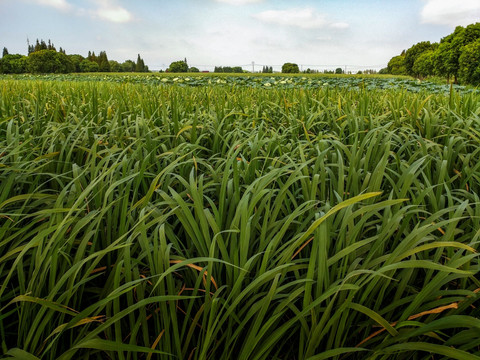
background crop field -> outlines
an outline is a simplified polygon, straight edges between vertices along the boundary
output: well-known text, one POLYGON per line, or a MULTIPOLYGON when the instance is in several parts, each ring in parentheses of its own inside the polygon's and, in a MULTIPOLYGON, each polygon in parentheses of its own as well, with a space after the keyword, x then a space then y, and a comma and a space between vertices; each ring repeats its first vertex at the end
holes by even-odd
POLYGON ((196 86, 142 82, 29 79, 0 79, 0 351, 6 358, 36 359, 480 359, 479 280, 480 198, 480 97, 479 93, 438 92, 423 87, 414 92, 404 87, 330 86, 245 86, 203 83, 196 86))

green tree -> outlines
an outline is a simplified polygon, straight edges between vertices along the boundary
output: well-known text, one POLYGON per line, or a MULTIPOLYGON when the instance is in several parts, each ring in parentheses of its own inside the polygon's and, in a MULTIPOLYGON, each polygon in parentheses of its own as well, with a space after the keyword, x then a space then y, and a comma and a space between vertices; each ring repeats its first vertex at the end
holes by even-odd
POLYGON ((121 64, 122 73, 123 72, 134 72, 136 67, 136 63, 134 61, 130 60, 127 60, 121 64))
POLYGON ((432 49, 423 53, 416 59, 414 64, 412 70, 416 77, 423 78, 429 76, 434 75, 435 71, 435 53, 432 49))
POLYGON ((145 72, 145 65, 143 60, 140 56, 140 54, 138 54, 135 69, 136 72, 145 72))
POLYGON ((121 64, 118 62, 114 60, 110 60, 109 62, 110 66, 110 71, 113 72, 120 72, 122 71, 121 64))
POLYGON ((282 73, 299 73, 300 71, 298 65, 294 63, 284 63, 282 66, 282 73))
POLYGON ((97 56, 96 56, 94 51, 92 52, 89 51, 87 58, 89 61, 96 62, 98 65, 98 60, 97 56))
POLYGON ((432 44, 428 41, 423 41, 425 42, 420 42, 414 45, 406 51, 405 58, 405 66, 407 75, 415 76, 415 72, 413 68, 415 62, 423 53, 428 51, 435 50, 436 45, 432 44))
POLYGON ((28 57, 28 69, 33 73, 69 73, 75 71, 74 65, 67 55, 57 52, 54 50, 42 50, 31 53, 28 57))
POLYGON ((196 67, 190 67, 189 70, 189 72, 194 73, 198 73, 200 72, 198 68, 196 67))
POLYGON ((462 52, 459 59, 459 69, 458 74, 459 80, 463 83, 476 85, 480 85, 480 39, 463 47, 462 52))
POLYGON ((339 67, 340 68, 336 68, 335 73, 336 74, 343 74, 344 73, 343 69, 339 67))
POLYGON ((445 37, 441 41, 435 56, 435 69, 437 74, 449 78, 453 76, 456 83, 459 74, 460 66, 459 60, 465 46, 480 39, 480 23, 468 25, 466 28, 460 26, 456 27, 453 33, 445 37))
POLYGON ((84 59, 79 65, 81 72, 98 72, 99 70, 99 66, 97 62, 91 61, 87 59, 84 59))
POLYGON ((109 61, 107 55, 105 51, 101 51, 97 59, 97 62, 99 66, 99 71, 102 72, 109 72, 111 71, 109 61))
POLYGON ((407 73, 405 63, 405 56, 400 55, 392 58, 389 62, 387 66, 388 73, 394 75, 407 75, 407 73))
POLYGON ((19 74, 24 73, 28 71, 27 64, 27 57, 19 54, 7 54, 0 59, 0 73, 9 74, 19 74))
POLYGON ((2 57, 3 57, 9 54, 8 51, 8 50, 5 46, 3 49, 2 57))
POLYGON ((179 73, 188 72, 188 64, 184 61, 181 60, 181 61, 172 62, 169 67, 168 70, 168 72, 175 73, 179 73))
POLYGON ((80 64, 84 59, 84 57, 78 54, 73 54, 71 55, 67 55, 74 67, 74 72, 82 72, 81 67, 80 69, 80 64))

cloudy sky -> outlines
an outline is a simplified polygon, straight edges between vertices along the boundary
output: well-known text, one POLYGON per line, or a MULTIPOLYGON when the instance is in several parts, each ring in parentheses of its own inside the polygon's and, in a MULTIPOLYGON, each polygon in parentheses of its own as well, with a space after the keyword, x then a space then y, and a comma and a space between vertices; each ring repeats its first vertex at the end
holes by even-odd
POLYGON ((169 63, 186 57, 190 66, 197 66, 203 70, 215 65, 245 65, 255 61, 257 65, 280 65, 286 62, 295 62, 305 67, 349 66, 351 70, 367 67, 381 67, 387 64, 388 60, 413 44, 423 40, 436 41, 452 32, 455 26, 480 22, 480 0, 213 0, 26 0, 0 0, 0 47, 7 47, 10 53, 27 53, 27 37, 32 43, 37 38, 50 39, 58 47, 62 46, 69 54, 78 53, 85 56, 89 50, 99 52, 104 49, 110 58, 119 61, 134 59, 139 52, 151 69, 165 68, 169 63))

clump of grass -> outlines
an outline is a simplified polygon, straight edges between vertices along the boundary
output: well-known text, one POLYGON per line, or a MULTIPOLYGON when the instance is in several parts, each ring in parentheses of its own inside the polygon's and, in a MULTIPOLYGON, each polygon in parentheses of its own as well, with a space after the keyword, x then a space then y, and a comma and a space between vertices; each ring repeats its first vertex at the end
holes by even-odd
POLYGON ((81 82, 4 81, 0 83, 0 335, 3 356, 20 359, 328 359, 426 359, 435 354, 440 358, 473 359, 479 356, 478 273, 480 141, 479 95, 432 95, 425 92, 414 94, 402 90, 274 89, 163 86, 81 82))

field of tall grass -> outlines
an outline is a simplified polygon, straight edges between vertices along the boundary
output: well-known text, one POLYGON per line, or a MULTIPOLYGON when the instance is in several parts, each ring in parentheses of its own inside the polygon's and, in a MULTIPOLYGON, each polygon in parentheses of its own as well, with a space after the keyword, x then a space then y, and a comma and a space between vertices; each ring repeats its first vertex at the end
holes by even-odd
POLYGON ((480 94, 446 94, 414 93, 399 89, 324 88, 264 89, 230 86, 188 86, 56 81, 0 80, 0 354, 9 359, 242 359, 293 359, 302 360, 343 359, 480 359, 479 279, 480 201, 480 94))

